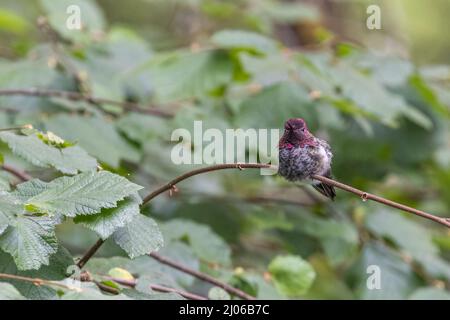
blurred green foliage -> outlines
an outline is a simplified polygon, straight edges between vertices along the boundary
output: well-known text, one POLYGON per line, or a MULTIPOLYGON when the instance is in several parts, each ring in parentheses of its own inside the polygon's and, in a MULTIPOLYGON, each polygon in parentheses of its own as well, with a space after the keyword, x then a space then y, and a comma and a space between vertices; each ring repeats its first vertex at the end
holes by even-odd
MULTIPOLYGON (((450 211, 450 65, 418 66, 406 58, 384 55, 349 42, 343 42, 321 23, 326 12, 304 2, 260 1, 141 1, 145 11, 129 6, 130 15, 122 16, 120 2, 83 0, 41 1, 25 5, 19 1, 0 10, 0 31, 5 42, 0 47, 0 89, 22 89, 33 88, 74 91, 112 100, 137 102, 175 114, 170 118, 139 114, 108 103, 98 104, 53 97, 0 96, 0 128, 31 123, 36 129, 53 132, 71 143, 54 154, 54 146, 35 136, 3 133, 0 151, 6 163, 23 169, 45 182, 64 174, 73 175, 98 165, 143 186, 142 196, 179 174, 196 166, 176 166, 170 162, 170 132, 179 127, 191 129, 194 120, 203 120, 206 128, 282 128, 285 118, 304 117, 315 134, 328 140, 334 151, 333 171, 337 179, 399 202, 446 217, 450 211), (81 7, 83 30, 66 29, 66 6, 76 3, 81 7), (297 45, 286 46, 285 36, 294 37, 297 45), (38 29, 33 26, 38 14, 44 16, 38 29)), ((56 236, 62 245, 53 244, 42 261, 21 261, 20 270, 42 265, 39 270, 18 271, 6 246, 0 246, 0 272, 60 280, 66 277, 65 269, 100 237, 107 238, 115 232, 85 268, 94 274, 107 274, 111 268, 124 268, 141 281, 135 290, 123 290, 119 298, 180 298, 174 294, 161 295, 146 291, 148 282, 180 288, 221 299, 229 296, 187 275, 140 255, 161 245, 158 228, 148 216, 155 218, 165 241, 160 253, 196 270, 204 271, 259 298, 346 299, 449 299, 450 265, 450 233, 442 226, 339 192, 335 203, 316 202, 306 191, 277 177, 263 177, 252 170, 209 173, 184 181, 173 198, 163 195, 153 200, 136 219, 140 197, 127 198, 115 209, 102 209, 103 221, 94 216, 78 216, 56 226, 56 236), (381 269, 381 289, 371 290, 366 286, 370 264, 381 269)), ((52 298, 58 294, 65 298, 106 298, 93 287, 82 293, 58 293, 52 289, 11 280, 16 289, 1 283, 0 297, 52 298)), ((1 190, 10 190, 14 177, 1 171, 1 190)), ((0 202, 0 232, 3 211, 14 210, 0 202)))

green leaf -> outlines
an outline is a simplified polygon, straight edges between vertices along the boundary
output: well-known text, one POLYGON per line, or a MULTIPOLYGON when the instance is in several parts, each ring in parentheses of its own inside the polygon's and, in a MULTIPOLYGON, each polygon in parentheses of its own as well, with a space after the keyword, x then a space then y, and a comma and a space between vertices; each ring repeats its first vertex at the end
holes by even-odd
POLYGON ((355 253, 358 245, 358 233, 354 226, 348 223, 328 219, 324 219, 303 215, 295 217, 297 228, 311 237, 318 238, 331 264, 335 266, 347 261, 351 255, 355 253))
POLYGON ((212 300, 231 300, 231 298, 228 292, 223 289, 219 287, 212 287, 208 292, 208 298, 212 300))
POLYGON ((120 228, 113 233, 113 239, 122 249, 126 251, 130 258, 133 258, 159 250, 163 245, 163 237, 155 221, 149 217, 139 214, 134 216, 132 220, 123 227, 120 228))
POLYGON ((25 300, 25 297, 21 295, 19 291, 12 285, 8 283, 4 283, 0 282, 0 300, 25 300))
POLYGON ((126 270, 122 268, 115 267, 108 271, 108 275, 114 278, 124 280, 134 280, 134 278, 129 271, 126 270))
POLYGON ((285 255, 283 256, 277 256, 269 265, 268 269, 272 276, 272 278, 276 287, 280 292, 289 297, 297 297, 306 294, 313 282, 316 276, 316 273, 310 264, 299 256, 289 255, 285 255))
POLYGON ((54 180, 47 184, 46 190, 28 199, 27 204, 32 205, 40 210, 40 212, 55 214, 59 213, 71 217, 78 215, 86 215, 98 213, 103 208, 113 208, 117 206, 117 202, 143 187, 137 185, 118 175, 105 171, 82 173, 72 177, 61 177, 54 180))
POLYGON ((424 114, 418 110, 408 105, 404 99, 400 95, 396 95, 388 91, 374 79, 359 72, 345 65, 341 64, 327 70, 329 75, 339 89, 342 95, 354 102, 360 108, 365 112, 378 118, 384 124, 395 127, 398 126, 397 119, 401 114, 426 129, 432 128, 432 121, 424 114))
POLYGON ((398 253, 379 243, 374 243, 368 242, 364 247, 360 257, 349 271, 349 280, 353 285, 356 296, 360 299, 406 299, 411 293, 420 283, 419 279, 410 266, 402 260, 398 253), (380 284, 380 289, 374 288, 369 289, 368 284, 369 276, 376 276, 375 273, 368 272, 370 266, 375 266, 379 268, 380 284))
POLYGON ((54 232, 55 222, 47 217, 19 216, 12 221, 9 226, 0 237, 0 248, 6 252, 11 254, 19 270, 38 269, 43 264, 48 265, 50 256, 56 252, 58 247, 56 237, 54 232))
POLYGON ((101 117, 93 117, 71 116, 63 114, 59 115, 52 117, 45 123, 49 130, 56 132, 66 139, 73 141, 78 141, 78 145, 85 149, 90 154, 94 156, 101 161, 115 168, 119 167, 121 158, 134 162, 139 161, 139 154, 136 149, 129 144, 124 138, 120 136, 112 123, 101 117))
POLYGON ((87 0, 79 0, 75 1, 67 0, 54 1, 48 0, 40 0, 40 3, 47 15, 52 28, 58 31, 58 33, 67 38, 74 41, 78 41, 83 40, 86 32, 93 34, 101 32, 105 24, 105 20, 101 11, 95 1, 87 0), (67 11, 69 7, 76 5, 79 10, 80 19, 82 30, 67 27, 69 17, 73 17, 75 11, 67 11))
MULTIPOLYGON (((2 89, 33 88, 52 88, 53 90, 66 89, 72 85, 72 80, 70 80, 64 75, 51 68, 47 65, 47 61, 49 54, 45 54, 45 59, 33 60, 27 60, 14 62, 10 61, 0 61, 0 86, 2 89)), ((38 110, 46 111, 52 109, 52 105, 46 97, 33 97, 17 95, 19 96, 0 96, 0 105, 2 109, 5 108, 21 111, 28 113, 38 110)), ((32 120, 36 121, 36 115, 32 115, 32 120)))
POLYGON ((261 8, 274 22, 289 23, 295 23, 307 21, 318 21, 320 18, 320 13, 317 7, 310 5, 306 3, 282 2, 269 1, 261 3, 261 8))
POLYGON ((170 129, 168 126, 167 120, 152 116, 150 116, 134 113, 127 113, 118 120, 116 124, 119 130, 123 132, 128 138, 141 144, 145 144, 153 139, 158 138, 163 138, 170 137, 170 129))
POLYGON ((67 291, 61 298, 61 300, 130 300, 130 298, 123 294, 114 295, 110 295, 104 294, 98 289, 93 287, 89 288, 83 288, 81 292, 75 291, 67 291))
POLYGON ((97 165, 97 161, 86 153, 85 151, 78 146, 73 146, 62 148, 48 145, 35 135, 23 136, 8 132, 2 132, 0 135, 0 139, 7 143, 11 150, 16 154, 28 161, 34 165, 45 168, 52 167, 65 174, 75 174, 79 172, 95 169, 97 165))
POLYGON ((23 34, 29 27, 29 25, 27 21, 21 16, 11 11, 4 9, 0 9, 0 30, 3 30, 11 32, 18 34, 23 34))
POLYGON ((436 287, 423 287, 425 288, 420 288, 413 292, 409 297, 410 300, 450 300, 450 293, 448 290, 435 288, 436 287))
MULTIPOLYGON (((0 251, 0 273, 4 273, 33 278, 39 278, 47 280, 61 280, 67 277, 69 269, 75 267, 73 259, 66 249, 59 247, 57 253, 52 255, 48 266, 42 266, 37 270, 30 270, 24 271, 18 270, 11 256, 4 252, 0 251)), ((34 283, 16 280, 3 280, 14 285, 21 294, 27 298, 40 300, 45 299, 54 299, 57 295, 56 289, 46 286, 36 286, 34 283)))
POLYGON ((201 97, 210 95, 213 92, 228 84, 232 78, 234 67, 233 63, 228 53, 221 50, 216 50, 212 51, 203 51, 199 53, 189 53, 183 52, 157 63, 150 67, 150 71, 153 75, 153 79, 157 96, 164 101, 194 97, 201 97))
POLYGON ((74 222, 82 225, 96 232, 101 238, 105 240, 119 228, 124 226, 131 221, 134 217, 140 213, 140 205, 142 201, 138 194, 136 193, 118 202, 116 208, 106 208, 101 210, 101 212, 93 215, 79 215, 74 218, 74 222))
POLYGON ((262 35, 257 33, 247 31, 235 30, 221 30, 213 35, 211 39, 212 43, 222 48, 229 49, 233 49, 246 51, 255 54, 266 54, 276 52, 277 48, 277 43, 273 40, 262 35))
POLYGON ((161 229, 163 230, 164 237, 167 242, 180 240, 188 243, 197 256, 209 262, 214 262, 223 265, 230 265, 231 261, 231 254, 230 249, 225 241, 212 231, 210 227, 206 225, 202 225, 185 219, 174 219, 161 225, 161 229), (209 239, 206 242, 205 239, 209 239))
POLYGON ((375 234, 387 238, 392 241, 401 248, 404 252, 408 254, 429 273, 436 277, 438 277, 450 279, 450 264, 445 260, 439 256, 439 251, 437 247, 434 243, 430 231, 419 224, 395 212, 387 210, 379 210, 368 215, 366 222, 368 229, 375 234))
POLYGON ((17 214, 22 212, 23 208, 20 201, 15 197, 8 193, 3 190, 0 194, 0 236, 12 222, 17 214))
POLYGON ((283 82, 266 88, 261 92, 249 97, 243 101, 240 107, 240 113, 236 123, 239 127, 246 128, 280 128, 286 119, 297 117, 303 117, 312 128, 316 122, 316 114, 307 92, 301 87, 295 84, 286 82, 283 82))

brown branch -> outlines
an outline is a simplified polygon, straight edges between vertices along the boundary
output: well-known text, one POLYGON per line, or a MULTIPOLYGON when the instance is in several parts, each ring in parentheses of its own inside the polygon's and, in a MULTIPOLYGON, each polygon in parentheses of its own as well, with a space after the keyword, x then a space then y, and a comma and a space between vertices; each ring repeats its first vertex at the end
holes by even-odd
POLYGON ((443 225, 450 228, 450 218, 439 217, 429 213, 397 203, 391 200, 386 199, 382 197, 371 194, 334 180, 323 176, 313 175, 311 178, 333 186, 343 190, 360 196, 363 201, 372 200, 394 208, 428 219, 434 221, 443 225))
POLYGON ((24 171, 18 169, 12 166, 6 164, 2 164, 1 167, 1 169, 10 173, 16 177, 22 182, 24 182, 33 179, 33 177, 28 174, 24 171))
POLYGON ((169 190, 173 190, 177 183, 196 175, 213 171, 221 170, 226 169, 238 169, 242 170, 246 168, 271 168, 272 166, 268 164, 250 163, 235 163, 231 164, 222 164, 214 165, 193 170, 186 173, 177 177, 154 191, 148 195, 142 200, 144 205, 157 196, 162 193, 169 190))
POLYGON ((33 278, 22 276, 15 275, 11 274, 0 273, 0 278, 14 280, 29 282, 33 283, 34 285, 39 286, 43 285, 53 287, 58 287, 70 290, 78 291, 82 290, 79 288, 70 286, 60 282, 56 281, 47 280, 39 278, 33 278))
POLYGON ((164 264, 197 278, 201 280, 212 284, 223 289, 224 290, 243 299, 248 300, 253 300, 256 298, 241 290, 229 285, 210 276, 204 273, 202 273, 187 267, 174 261, 160 255, 154 252, 147 254, 151 257, 164 264))
POLYGON ((104 240, 100 239, 82 256, 82 257, 77 263, 77 265, 81 270, 84 266, 89 260, 97 251, 101 246, 104 242, 104 240))
MULTIPOLYGON (((208 300, 208 298, 192 293, 182 290, 168 287, 157 284, 149 284, 150 288, 155 291, 169 293, 176 293, 188 299, 195 300, 208 300)), ((106 279, 116 282, 116 283, 134 288, 136 285, 136 280, 127 280, 106 276, 108 277, 105 276, 106 279)))
POLYGON ((93 105, 103 104, 107 104, 119 106, 127 110, 139 113, 157 116, 167 118, 173 117, 173 114, 166 111, 155 108, 146 108, 136 103, 124 101, 119 101, 102 98, 93 97, 88 95, 84 95, 78 92, 72 91, 67 91, 53 90, 30 88, 32 89, 4 89, 0 90, 0 95, 13 96, 15 95, 41 97, 56 97, 73 101, 84 101, 93 105))

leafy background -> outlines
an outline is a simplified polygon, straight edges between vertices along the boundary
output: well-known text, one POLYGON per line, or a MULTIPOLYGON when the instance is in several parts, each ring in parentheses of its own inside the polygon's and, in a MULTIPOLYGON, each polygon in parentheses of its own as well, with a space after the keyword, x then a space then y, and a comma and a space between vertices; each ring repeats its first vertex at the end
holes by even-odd
POLYGON ((438 215, 447 216, 450 208, 449 43, 445 33, 448 2, 438 0, 433 8, 420 1, 381 1, 383 30, 368 30, 365 26, 367 2, 246 0, 232 1, 188 0, 119 2, 105 0, 0 1, 0 90, 34 88, 73 91, 118 101, 131 101, 173 114, 168 118, 134 112, 109 103, 95 104, 52 97, 0 96, 0 128, 31 124, 38 130, 0 132, 0 151, 5 164, 26 170, 36 180, 18 184, 17 178, 5 171, 0 171, 0 272, 66 282, 72 264, 100 237, 107 241, 84 268, 96 277, 105 274, 138 280, 134 291, 110 282, 104 283, 120 291, 118 296, 99 291, 95 285, 84 283, 81 293, 0 278, 0 298, 61 299, 180 299, 180 295, 151 292, 148 283, 167 285, 217 299, 233 298, 218 289, 157 262, 144 254, 156 250, 180 263, 209 274, 261 299, 450 299, 450 233, 441 226, 341 192, 333 204, 318 202, 308 191, 274 176, 261 177, 256 170, 216 172, 183 181, 174 196, 162 195, 140 209, 141 197, 179 174, 196 166, 176 166, 170 163, 170 133, 176 128, 192 129, 193 120, 203 120, 205 128, 280 128, 287 117, 304 117, 315 134, 328 140, 334 151, 334 176, 340 181, 438 215), (67 5, 80 5, 83 27, 80 31, 65 28, 67 5), (379 265, 381 272, 381 290, 369 290, 366 285, 369 265, 379 265))

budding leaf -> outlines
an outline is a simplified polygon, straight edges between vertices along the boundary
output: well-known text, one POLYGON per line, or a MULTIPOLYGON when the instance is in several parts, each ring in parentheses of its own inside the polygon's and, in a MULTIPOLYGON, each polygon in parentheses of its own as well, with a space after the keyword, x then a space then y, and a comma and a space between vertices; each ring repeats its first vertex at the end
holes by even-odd
POLYGON ((53 168, 65 174, 76 174, 79 172, 89 171, 97 167, 97 161, 78 146, 73 146, 58 137, 60 140, 57 139, 55 135, 44 137, 44 134, 38 132, 29 136, 20 135, 10 132, 1 132, 0 139, 7 143, 12 152, 36 166, 47 168, 53 168))

